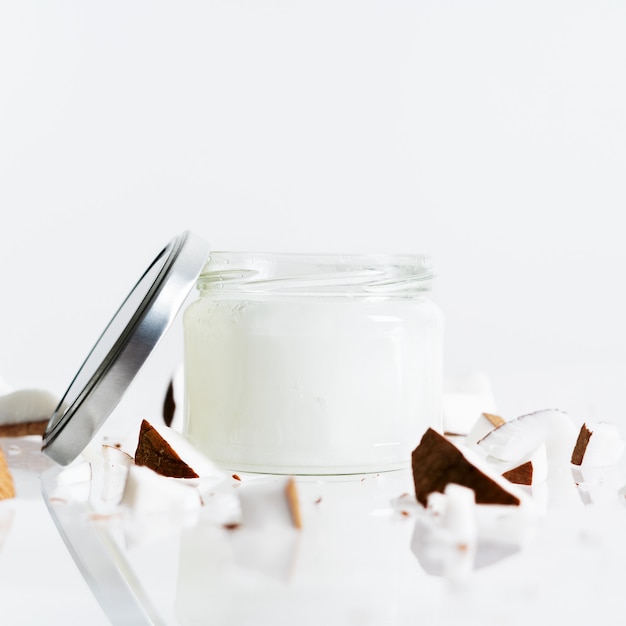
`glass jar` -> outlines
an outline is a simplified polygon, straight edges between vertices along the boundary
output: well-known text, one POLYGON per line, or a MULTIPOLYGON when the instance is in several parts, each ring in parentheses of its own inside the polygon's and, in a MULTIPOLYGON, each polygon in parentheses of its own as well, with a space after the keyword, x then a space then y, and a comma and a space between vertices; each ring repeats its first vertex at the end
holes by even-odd
POLYGON ((294 474, 345 474, 393 470, 409 466, 411 453, 427 426, 441 426, 442 315, 429 296, 433 274, 429 259, 423 256, 317 255, 212 252, 197 282, 200 297, 184 313, 185 355, 185 433, 194 444, 217 463, 233 470, 294 474))

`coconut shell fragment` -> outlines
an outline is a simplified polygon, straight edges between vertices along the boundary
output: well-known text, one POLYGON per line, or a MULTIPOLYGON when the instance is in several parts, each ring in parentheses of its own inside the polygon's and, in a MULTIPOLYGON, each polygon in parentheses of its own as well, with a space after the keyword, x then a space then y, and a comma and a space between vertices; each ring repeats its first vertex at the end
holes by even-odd
POLYGON ((581 465, 592 434, 591 430, 587 428, 586 424, 583 424, 579 432, 573 452, 572 451, 571 463, 575 465, 581 465))
POLYGON ((624 452, 625 444, 617 428, 614 424, 602 422, 587 422, 582 425, 572 452, 570 461, 573 465, 591 467, 605 467, 616 463, 624 452))
POLYGON ((49 421, 49 417, 44 419, 18 423, 0 424, 0 437, 16 437, 44 435, 49 421))
POLYGON ((173 379, 169 382, 163 402, 162 410, 164 422, 169 428, 172 424, 177 407, 175 398, 174 389, 174 383, 173 379))
POLYGON ((515 495, 506 489, 502 481, 496 476, 490 476, 488 470, 482 470, 472 463, 460 449, 432 428, 429 428, 423 436, 420 443, 412 454, 412 467, 416 498, 423 506, 427 505, 428 495, 433 492, 443 492, 448 484, 454 483, 474 490, 476 504, 483 504, 520 505, 520 499, 515 495))
POLYGON ((141 425, 137 448, 135 454, 135 465, 145 466, 162 475, 174 478, 199 478, 198 474, 187 464, 179 456, 170 445, 147 420, 143 420, 141 425))
POLYGON ((0 449, 0 500, 9 499, 15 497, 15 490, 12 476, 2 449, 0 449))
POLYGON ((293 524, 296 528, 301 529, 302 527, 302 521, 301 517, 297 487, 296 482, 293 478, 289 478, 285 486, 285 492, 293 524))
POLYGON ((503 477, 513 483, 521 485, 533 485, 533 472, 534 470, 532 461, 528 461, 503 473, 503 477))

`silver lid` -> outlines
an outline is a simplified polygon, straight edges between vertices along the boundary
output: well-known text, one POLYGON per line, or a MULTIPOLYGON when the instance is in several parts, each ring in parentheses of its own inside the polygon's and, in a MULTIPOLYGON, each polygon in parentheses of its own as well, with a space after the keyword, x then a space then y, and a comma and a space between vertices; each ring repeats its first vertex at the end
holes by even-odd
POLYGON ((44 435, 42 448, 46 455, 62 465, 67 465, 79 455, 118 404, 131 382, 168 328, 193 287, 208 256, 209 246, 204 240, 189 232, 184 232, 169 243, 154 260, 129 294, 94 346, 73 380, 51 418, 44 435))

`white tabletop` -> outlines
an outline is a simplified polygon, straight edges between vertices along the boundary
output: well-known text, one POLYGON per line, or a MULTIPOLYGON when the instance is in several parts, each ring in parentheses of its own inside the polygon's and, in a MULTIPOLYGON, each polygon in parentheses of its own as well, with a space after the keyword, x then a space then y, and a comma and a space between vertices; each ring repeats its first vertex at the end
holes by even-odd
MULTIPOLYGON (((584 626, 600 618, 603 624, 620 624, 621 575, 626 557, 626 507, 618 492, 625 476, 621 465, 580 477, 569 469, 537 488, 533 496, 539 512, 521 549, 479 542, 475 569, 460 579, 442 574, 416 542, 423 516, 413 504, 398 505, 398 498, 410 492, 412 483, 410 470, 342 479, 305 478, 298 480, 304 526, 298 535, 262 535, 269 552, 254 552, 261 536, 229 535, 202 522, 160 541, 158 559, 149 546, 128 559, 155 606, 166 606, 159 616, 164 624, 199 623, 193 620, 212 614, 212 623, 251 624, 325 623, 346 626, 353 624, 410 624, 423 617, 425 623, 443 626, 462 623, 487 625, 563 623, 584 626), (156 586, 152 561, 165 569, 156 586), (174 601, 186 609, 177 613, 172 605, 174 601), (169 586, 160 594, 158 584, 169 586)), ((0 585, 4 624, 105 624, 109 622, 64 545, 40 494, 39 474, 49 475, 52 464, 39 454, 37 438, 1 441, 16 480, 17 498, 0 502, 0 585)))
POLYGON ((2 622, 13 626, 41 624, 91 625, 110 624, 76 566, 62 540, 43 501, 39 481, 39 473, 51 464, 38 451, 41 442, 34 438, 0 439, 4 451, 12 471, 17 494, 16 498, 0 502, 0 594, 2 609, 2 622))

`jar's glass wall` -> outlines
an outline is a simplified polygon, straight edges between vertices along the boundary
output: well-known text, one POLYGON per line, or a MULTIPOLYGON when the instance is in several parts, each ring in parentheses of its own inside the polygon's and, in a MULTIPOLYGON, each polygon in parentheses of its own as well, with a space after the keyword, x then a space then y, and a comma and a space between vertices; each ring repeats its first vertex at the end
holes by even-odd
POLYGON ((202 288, 202 297, 187 308, 184 319, 185 337, 186 416, 185 431, 192 442, 219 464, 238 470, 303 474, 352 473, 396 469, 408 465, 410 454, 427 426, 437 426, 441 411, 441 367, 442 315, 423 291, 407 296, 350 296, 350 287, 324 295, 317 284, 314 295, 286 293, 279 288, 260 297, 253 284, 232 290, 202 288))

